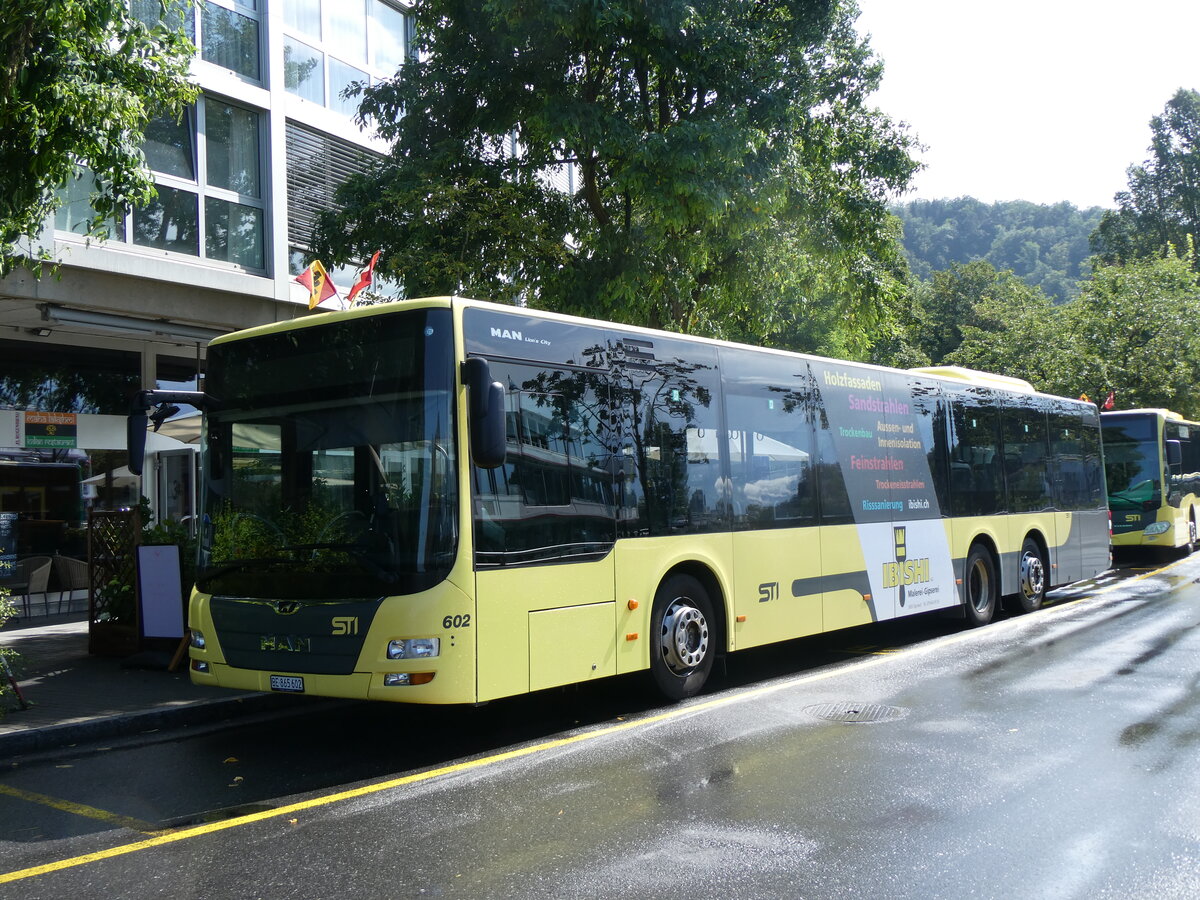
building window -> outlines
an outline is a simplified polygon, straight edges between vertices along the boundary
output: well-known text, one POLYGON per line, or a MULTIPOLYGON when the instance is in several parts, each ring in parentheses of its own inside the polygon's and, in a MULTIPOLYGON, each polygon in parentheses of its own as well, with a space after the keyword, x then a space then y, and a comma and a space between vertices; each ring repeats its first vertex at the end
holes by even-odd
POLYGON ((178 124, 159 119, 147 145, 147 159, 156 176, 159 199, 133 214, 134 243, 236 264, 247 269, 265 269, 265 208, 262 186, 262 142, 260 114, 208 95, 178 124))
MULTIPOLYGON (((87 169, 80 169, 75 176, 58 192, 62 203, 55 211, 54 226, 57 231, 69 232, 77 234, 87 234, 91 223, 96 214, 91 198, 96 189, 94 174, 87 169)), ((98 236, 107 239, 126 240, 124 218, 110 219, 105 221, 98 236)))
POLYGON ((0 340, 0 409, 8 409, 122 415, 127 415, 130 396, 140 387, 140 356, 134 352, 82 347, 56 347, 50 355, 44 343, 0 340))
POLYGON ((349 142, 289 120, 286 129, 288 241, 293 248, 303 248, 310 245, 312 232, 321 211, 339 209, 334 192, 353 174, 367 172, 376 155, 349 142))
POLYGON ((181 0, 168 0, 165 16, 160 0, 132 0, 131 7, 134 16, 148 25, 153 26, 161 23, 170 28, 182 27, 189 38, 197 45, 201 60, 228 69, 246 80, 257 83, 262 82, 261 51, 261 8, 264 0, 207 0, 203 3, 186 3, 181 0))
POLYGON ((359 100, 343 98, 342 93, 354 83, 370 83, 392 76, 404 61, 409 39, 409 19, 399 8, 381 0, 286 0, 284 50, 285 88, 290 93, 348 116, 354 116, 359 100))
MULTIPOLYGON (((154 175, 158 197, 131 212, 127 220, 112 223, 108 239, 227 263, 258 272, 266 272, 266 208, 264 195, 263 124, 259 113, 208 95, 178 119, 159 116, 148 125, 143 151, 154 175)), ((90 201, 93 179, 86 171, 62 192, 64 203, 56 215, 56 230, 81 233, 93 212, 90 201)))

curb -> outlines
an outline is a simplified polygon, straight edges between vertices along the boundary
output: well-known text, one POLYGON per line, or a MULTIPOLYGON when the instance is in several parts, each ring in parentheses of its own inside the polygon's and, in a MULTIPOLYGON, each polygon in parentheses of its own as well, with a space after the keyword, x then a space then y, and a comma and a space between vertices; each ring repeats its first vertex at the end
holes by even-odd
POLYGON ((299 708, 309 699, 280 694, 257 693, 244 696, 195 701, 180 706, 161 708, 27 729, 0 735, 0 759, 57 749, 74 744, 85 743, 114 738, 125 738, 165 729, 209 724, 225 720, 284 710, 291 706, 299 708))

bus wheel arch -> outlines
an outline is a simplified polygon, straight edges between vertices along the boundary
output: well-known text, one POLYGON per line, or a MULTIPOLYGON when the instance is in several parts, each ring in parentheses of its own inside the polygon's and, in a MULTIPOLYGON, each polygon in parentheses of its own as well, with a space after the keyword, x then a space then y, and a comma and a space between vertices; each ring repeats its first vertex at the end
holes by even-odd
POLYGON ((652 680, 659 693, 669 700, 678 701, 694 695, 702 689, 712 669, 716 656, 724 647, 725 621, 723 596, 715 577, 704 567, 680 566, 667 573, 656 590, 650 617, 650 654, 649 666, 652 680))
POLYGON ((997 607, 1000 587, 995 549, 986 539, 976 538, 970 546, 963 569, 963 606, 966 620, 972 628, 988 624, 994 616, 997 607))
POLYGON ((1050 587, 1047 546, 1042 535, 1032 530, 1024 539, 1018 559, 1017 584, 1017 591, 1008 597, 1005 606, 1011 613, 1026 613, 1035 611, 1041 607, 1044 602, 1046 593, 1050 587))

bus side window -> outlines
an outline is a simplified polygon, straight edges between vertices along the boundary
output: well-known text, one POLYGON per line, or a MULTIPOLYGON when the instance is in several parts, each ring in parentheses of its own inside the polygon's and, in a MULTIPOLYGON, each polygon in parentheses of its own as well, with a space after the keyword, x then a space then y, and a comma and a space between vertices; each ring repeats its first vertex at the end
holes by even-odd
POLYGON ((511 565, 608 552, 614 539, 615 517, 612 424, 607 374, 599 371, 580 371, 493 362, 493 374, 506 384, 506 463, 488 471, 473 466, 473 500, 477 562, 482 565, 511 565))
POLYGON ((750 392, 744 387, 737 387, 740 393, 727 393, 732 498, 735 528, 791 527, 814 523, 816 519, 814 460, 814 442, 805 405, 785 397, 779 389, 767 386, 761 390, 750 392))
POLYGON ((626 430, 623 449, 632 460, 632 477, 625 479, 625 506, 621 512, 623 535, 714 532, 728 527, 729 498, 721 453, 720 379, 715 351, 700 344, 660 338, 639 342, 639 359, 627 362, 613 389, 623 406, 626 430))
POLYGON ((1054 504, 1052 481, 1048 463, 1048 437, 1046 412, 1034 409, 1006 409, 1003 413, 1003 433, 1009 508, 1012 512, 1029 512, 1052 508, 1054 504))
POLYGON ((1091 508, 1103 508, 1106 502, 1104 488, 1104 474, 1101 457, 1101 439, 1099 419, 1093 423, 1085 422, 1081 430, 1081 441, 1083 452, 1085 486, 1084 506, 1091 508))
POLYGON ((813 409, 818 463, 816 469, 821 523, 826 525, 852 523, 854 520, 847 489, 828 417, 817 392, 815 396, 817 401, 813 409))
POLYGON ((1002 511, 1004 504, 1004 474, 999 442, 999 416, 991 390, 970 389, 951 394, 952 422, 952 436, 950 462, 951 488, 954 515, 989 515, 1002 511))
POLYGON ((1063 509, 1079 509, 1087 506, 1089 491, 1086 482, 1082 439, 1082 419, 1078 413, 1051 413, 1050 418, 1050 428, 1052 439, 1052 453, 1058 462, 1057 492, 1058 508, 1063 509))

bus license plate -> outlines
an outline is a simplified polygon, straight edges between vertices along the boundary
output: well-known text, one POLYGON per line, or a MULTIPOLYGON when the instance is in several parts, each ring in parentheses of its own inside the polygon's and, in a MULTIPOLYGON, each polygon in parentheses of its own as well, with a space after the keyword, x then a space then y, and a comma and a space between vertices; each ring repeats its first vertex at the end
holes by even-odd
POLYGON ((302 677, 294 676, 270 675, 270 690, 297 693, 304 692, 304 682, 302 677))

